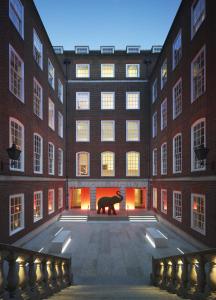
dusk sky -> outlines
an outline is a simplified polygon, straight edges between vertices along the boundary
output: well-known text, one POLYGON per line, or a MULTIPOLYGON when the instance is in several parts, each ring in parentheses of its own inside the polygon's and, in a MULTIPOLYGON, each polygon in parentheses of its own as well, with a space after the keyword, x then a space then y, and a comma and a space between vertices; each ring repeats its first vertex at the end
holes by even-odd
POLYGON ((66 50, 73 49, 75 45, 88 45, 92 49, 97 49, 102 45, 114 45, 118 49, 125 49, 126 45, 139 45, 144 49, 148 49, 155 45, 162 45, 166 37, 181 1, 182 0, 88 0, 34 0, 46 29, 53 45, 62 45, 66 50))

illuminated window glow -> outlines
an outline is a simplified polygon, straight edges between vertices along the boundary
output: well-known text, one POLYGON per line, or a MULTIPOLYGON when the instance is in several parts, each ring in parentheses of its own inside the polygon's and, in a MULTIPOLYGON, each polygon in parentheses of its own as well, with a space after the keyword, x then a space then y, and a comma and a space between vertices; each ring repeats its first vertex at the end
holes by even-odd
POLYGON ((140 92, 127 92, 126 95, 126 109, 139 109, 140 107, 140 92))
POLYGON ((115 161, 115 156, 113 152, 107 152, 109 151, 101 153, 101 176, 115 176, 115 165, 114 167, 115 161))
POLYGON ((88 121, 83 121, 79 120, 81 121, 76 121, 76 141, 79 142, 89 142, 90 140, 90 122, 88 121))
POLYGON ((140 65, 138 64, 127 64, 126 67, 126 77, 129 78, 137 78, 141 75, 139 74, 140 72, 140 68, 139 70, 140 65))
POLYGON ((115 93, 113 92, 101 92, 101 109, 107 110, 110 109, 115 109, 115 93))
POLYGON ((101 141, 115 141, 115 121, 109 120, 110 121, 105 120, 107 121, 101 121, 101 141))
POLYGON ((50 214, 54 212, 55 210, 55 193, 54 189, 49 189, 48 192, 48 214, 50 214))
POLYGON ((19 194, 15 195, 11 195, 10 198, 9 202, 10 204, 9 208, 10 214, 9 218, 10 222, 10 235, 12 235, 16 233, 24 228, 24 194, 19 194))
POLYGON ((191 197, 191 226, 192 228, 200 233, 205 235, 206 222, 205 213, 206 215, 205 208, 205 195, 196 194, 192 194, 191 197))
POLYGON ((114 78, 115 76, 115 65, 113 64, 101 64, 101 77, 104 78, 114 78))
POLYGON ((76 64, 76 77, 79 78, 89 78, 90 76, 90 68, 89 64, 76 64))
POLYGON ((33 205, 34 211, 34 222, 36 222, 40 220, 41 218, 42 220, 43 214, 43 192, 41 191, 36 191, 38 192, 34 192, 34 201, 33 205))
POLYGON ((140 139, 140 121, 134 120, 127 120, 126 123, 126 141, 139 141, 140 139))
POLYGON ((76 154, 76 176, 89 176, 89 153, 87 152, 80 152, 76 154))
POLYGON ((140 176, 140 154, 139 152, 131 151, 126 153, 126 164, 127 168, 126 171, 126 176, 140 176))
POLYGON ((76 110, 89 110, 90 108, 90 93, 88 92, 76 92, 76 110))

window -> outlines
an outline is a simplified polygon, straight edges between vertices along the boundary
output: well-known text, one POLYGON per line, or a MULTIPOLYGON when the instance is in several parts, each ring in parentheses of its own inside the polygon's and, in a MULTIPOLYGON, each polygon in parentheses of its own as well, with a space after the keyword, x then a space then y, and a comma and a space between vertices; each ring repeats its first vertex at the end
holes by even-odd
POLYGON ((76 154, 76 176, 89 176, 90 174, 90 166, 89 153, 87 152, 80 152, 76 154))
POLYGON ((54 175, 55 171, 55 159, 54 154, 55 156, 54 150, 55 152, 54 145, 52 143, 48 143, 48 174, 50 175, 54 175))
POLYGON ((140 176, 140 154, 139 152, 131 151, 126 153, 126 176, 140 176))
POLYGON ((140 121, 134 120, 127 120, 126 123, 126 141, 139 141, 140 139, 140 121))
POLYGON ((100 47, 101 53, 102 54, 114 54, 115 48, 116 47, 110 46, 102 46, 100 47))
POLYGON ((34 78, 33 85, 33 108, 34 114, 38 116, 41 120, 43 117, 43 90, 41 86, 38 81, 34 78))
POLYGON ((58 134, 62 139, 63 137, 63 116, 59 111, 58 113, 58 134))
POLYGON ((128 46, 127 45, 126 50, 128 54, 130 53, 131 54, 140 53, 140 46, 128 46))
POLYGON ((173 191, 173 218, 180 222, 182 221, 182 193, 178 191, 173 191))
POLYGON ((109 151, 101 153, 101 176, 115 176, 115 156, 113 152, 110 152, 109 151))
POLYGON ((89 54, 89 47, 87 46, 75 46, 75 53, 78 54, 89 54))
POLYGON ((107 121, 101 121, 101 141, 115 141, 115 121, 109 121, 105 120, 107 121))
POLYGON ((60 79, 58 79, 58 97, 61 102, 62 104, 63 102, 63 85, 60 79))
POLYGON ((153 188, 153 208, 156 208, 157 210, 157 188, 153 188))
POLYGON ((182 79, 179 79, 173 88, 173 119, 175 119, 181 114, 182 110, 182 79))
POLYGON ((9 125, 10 128, 9 129, 10 134, 9 135, 9 147, 11 147, 14 143, 18 149, 22 151, 18 160, 10 160, 10 170, 17 171, 24 171, 24 127, 22 123, 21 123, 17 120, 13 118, 10 118, 9 125))
POLYGON ((9 210, 10 214, 9 218, 10 226, 10 235, 12 235, 18 232, 23 229, 24 229, 24 194, 18 194, 16 195, 11 195, 10 197, 9 204, 10 202, 9 210))
POLYGON ((34 200, 33 206, 34 212, 33 210, 34 216, 34 222, 36 222, 40 220, 41 218, 42 220, 43 214, 43 192, 41 191, 36 191, 38 192, 34 192, 34 197, 33 201, 34 200))
POLYGON ((139 64, 126 64, 126 77, 129 78, 138 78, 140 75, 140 71, 139 66, 140 68, 139 64))
POLYGON ((101 109, 107 110, 111 109, 115 109, 115 93, 113 92, 101 92, 101 109))
POLYGON ((62 188, 58 188, 58 209, 61 209, 63 206, 63 188, 61 187, 62 188))
POLYGON ((101 77, 104 78, 114 78, 115 76, 115 65, 113 64, 101 64, 101 77))
POLYGON ((181 30, 180 30, 174 42, 172 47, 173 61, 173 71, 178 64, 181 59, 182 55, 182 39, 181 30))
POLYGON ((79 120, 81 121, 76 121, 76 141, 79 142, 89 142, 90 140, 90 122, 85 120, 79 120))
POLYGON ((20 101, 24 102, 24 64, 22 60, 10 44, 9 46, 9 89, 11 93, 17 97, 20 101))
POLYGON ((90 68, 89 64, 76 64, 76 77, 79 78, 89 78, 90 76, 90 68))
POLYGON ((167 59, 166 59, 163 64, 161 68, 161 88, 162 90, 167 81, 167 59))
POLYGON ((163 189, 161 191, 161 212, 165 213, 166 215, 167 213, 167 190, 163 189))
POLYGON ((90 108, 90 93, 88 92, 76 92, 76 110, 89 110, 90 108))
POLYGON ((48 192, 48 214, 50 214, 54 212, 55 210, 55 193, 54 189, 49 189, 48 192))
POLYGON ((205 120, 206 119, 200 119, 193 124, 191 130, 191 169, 192 171, 196 171, 205 170, 206 168, 206 161, 200 160, 196 157, 195 152, 195 151, 198 147, 202 146, 206 147, 205 120))
POLYGON ((167 127, 167 99, 166 99, 162 102, 161 107, 161 130, 162 130, 167 127))
POLYGON ((48 119, 48 124, 51 129, 55 130, 55 106, 51 99, 49 99, 49 104, 48 119))
POLYGON ((195 0, 191 8, 191 34, 192 38, 196 33, 203 22, 205 18, 205 0, 195 0))
POLYGON ((155 112, 152 117, 152 136, 153 138, 157 136, 157 112, 155 112))
POLYGON ((35 133, 34 136, 34 173, 42 174, 43 172, 43 139, 40 135, 35 133))
POLYGON ((205 46, 204 46, 197 55, 194 59, 191 64, 191 102, 193 102, 194 101, 204 93, 206 89, 206 65, 205 50, 205 46))
POLYGON ((181 173, 182 169, 182 136, 181 134, 177 134, 173 139, 173 173, 181 173))
POLYGON ((161 147, 161 175, 166 175, 167 173, 167 143, 163 143, 161 147))
POLYGON ((157 94, 158 90, 157 92, 157 80, 156 78, 152 86, 152 103, 154 103, 157 98, 158 95, 157 94))
POLYGON ((59 148, 58 151, 58 176, 63 176, 63 150, 59 148))
POLYGON ((126 109, 140 109, 140 92, 127 92, 126 95, 126 109))
POLYGON ((35 60, 41 69, 43 69, 43 46, 40 39, 39 38, 34 28, 33 30, 33 56, 35 60))
POLYGON ((197 194, 192 194, 191 197, 191 228, 199 232, 200 233, 205 235, 206 225, 205 226, 206 221, 205 216, 205 209, 206 211, 205 204, 205 195, 197 194))
POLYGON ((23 39, 24 37, 24 8, 20 0, 10 0, 9 3, 9 16, 12 22, 22 37, 23 39))
POLYGON ((55 70, 50 60, 48 58, 48 81, 52 88, 55 89, 55 70))
POLYGON ((153 149, 152 158, 152 164, 153 164, 152 168, 152 172, 153 176, 156 176, 157 174, 157 149, 155 149, 157 148, 153 149))

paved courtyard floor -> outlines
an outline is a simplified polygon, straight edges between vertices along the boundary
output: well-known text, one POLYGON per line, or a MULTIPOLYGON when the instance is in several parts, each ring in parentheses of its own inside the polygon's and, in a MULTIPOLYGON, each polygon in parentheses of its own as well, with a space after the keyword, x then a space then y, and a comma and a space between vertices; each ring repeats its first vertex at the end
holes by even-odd
POLYGON ((157 257, 179 254, 179 247, 184 253, 198 250, 171 231, 163 225, 159 223, 135 223, 124 221, 118 221, 110 222, 106 221, 76 222, 60 222, 58 221, 48 227, 30 241, 23 245, 23 247, 33 250, 52 253, 51 242, 55 235, 62 227, 66 230, 70 230, 72 239, 64 254, 72 257, 72 271, 74 275, 74 283, 83 285, 88 284, 126 284, 135 285, 148 284, 151 271, 151 260, 152 256, 157 257), (152 247, 145 237, 145 227, 155 227, 168 237, 168 247, 164 248, 156 249, 152 247))

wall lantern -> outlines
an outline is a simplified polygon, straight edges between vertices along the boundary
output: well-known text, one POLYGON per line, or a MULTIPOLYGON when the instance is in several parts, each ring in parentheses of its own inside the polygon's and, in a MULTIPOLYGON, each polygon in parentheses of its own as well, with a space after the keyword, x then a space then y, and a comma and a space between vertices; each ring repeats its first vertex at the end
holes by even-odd
MULTIPOLYGON (((18 149, 15 143, 13 143, 11 147, 7 149, 6 150, 8 154, 9 158, 10 159, 14 161, 16 161, 20 158, 21 150, 18 149)), ((5 162, 4 164, 2 160, 0 164, 1 170, 2 172, 4 168, 4 166, 5 162)), ((13 161, 12 164, 14 163, 13 161)))
POLYGON ((208 148, 204 147, 204 145, 201 145, 196 148, 194 150, 196 157, 198 160, 203 161, 207 159, 207 157, 209 150, 208 148))

